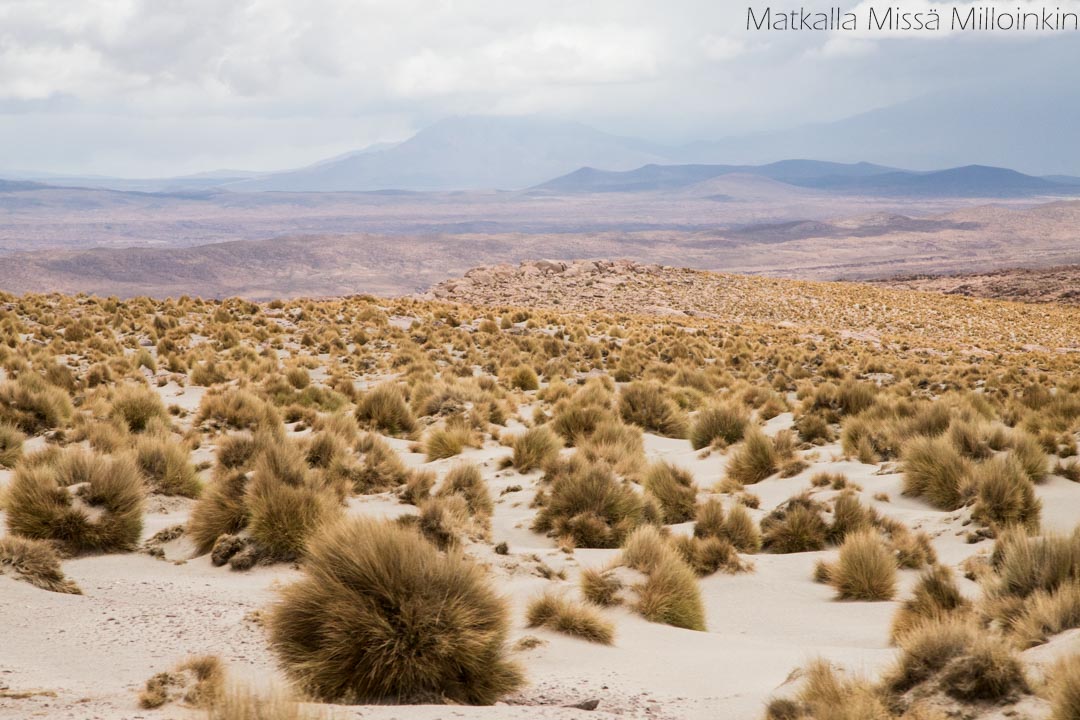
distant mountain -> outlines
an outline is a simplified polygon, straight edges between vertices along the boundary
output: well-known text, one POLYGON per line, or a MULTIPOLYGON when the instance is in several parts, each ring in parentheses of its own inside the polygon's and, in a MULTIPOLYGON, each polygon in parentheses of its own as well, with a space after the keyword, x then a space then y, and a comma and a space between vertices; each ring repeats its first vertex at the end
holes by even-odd
POLYGON ((533 189, 560 192, 612 192, 645 191, 682 188, 728 174, 752 175, 794 185, 815 186, 814 182, 830 179, 855 179, 892 172, 896 169, 867 163, 846 164, 808 160, 786 160, 760 166, 744 165, 660 165, 652 164, 627 171, 607 171, 589 167, 581 168, 569 174, 541 184, 533 189))
POLYGON ((1080 124, 1080 85, 1056 83, 1047 86, 1035 78, 1024 87, 1009 86, 1006 92, 1000 86, 962 88, 923 96, 830 122, 804 125, 784 130, 688 144, 677 151, 680 163, 761 163, 793 157, 806 157, 843 162, 870 161, 886 165, 927 170, 936 168, 964 166, 975 163, 1010 168, 1033 175, 1075 174, 1080 166, 1080 143, 1075 141, 1075 130, 1080 124))
POLYGON ((229 184, 229 189, 240 191, 359 191, 389 189, 429 190, 520 189, 586 165, 615 170, 629 169, 649 163, 671 161, 666 150, 644 141, 616 136, 577 123, 532 117, 459 117, 440 121, 401 143, 385 149, 346 156, 299 170, 277 173, 229 184))
POLYGON ((787 160, 760 166, 710 165, 648 165, 629 171, 615 172, 584 168, 536 186, 533 190, 565 194, 656 191, 689 188, 725 176, 753 176, 800 187, 847 194, 886 197, 974 197, 997 198, 1048 195, 1072 195, 1080 193, 1080 183, 1054 180, 1030 176, 1008 169, 974 165, 930 172, 905 171, 864 162, 851 164, 804 160, 787 160))

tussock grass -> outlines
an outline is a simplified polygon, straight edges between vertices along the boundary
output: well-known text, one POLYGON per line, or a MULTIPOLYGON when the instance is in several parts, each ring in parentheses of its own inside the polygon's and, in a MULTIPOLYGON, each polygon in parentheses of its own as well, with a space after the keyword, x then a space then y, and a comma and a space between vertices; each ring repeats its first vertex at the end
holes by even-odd
POLYGON ((972 514, 973 518, 993 528, 1005 528, 1011 526, 1020 526, 1032 534, 1039 531, 1042 502, 1036 497, 1034 488, 1020 461, 1013 454, 1002 457, 996 457, 979 464, 973 472, 973 479, 976 490, 976 502, 972 514))
POLYGON ((364 433, 355 443, 356 450, 362 454, 362 462, 359 468, 351 468, 347 474, 352 482, 354 491, 363 494, 383 492, 408 482, 413 476, 398 454, 378 435, 371 433, 364 433))
POLYGON ((363 394, 358 402, 355 416, 358 422, 365 427, 378 430, 391 435, 399 435, 413 432, 416 428, 416 421, 401 392, 394 384, 384 383, 363 394))
POLYGON ((739 573, 751 569, 740 560, 735 548, 728 540, 715 537, 702 538, 691 536, 679 535, 672 540, 672 545, 683 560, 700 576, 708 576, 720 571, 730 574, 739 573))
POLYGON ((479 466, 472 463, 461 463, 453 467, 447 475, 442 484, 438 493, 439 496, 460 495, 467 503, 469 511, 472 515, 489 516, 493 513, 494 505, 487 486, 482 476, 479 466))
POLYGON ((178 443, 165 437, 148 435, 140 437, 135 446, 136 462, 146 477, 151 488, 155 492, 163 495, 178 496, 193 498, 198 496, 202 488, 190 459, 190 455, 187 449, 178 443))
POLYGON ((26 538, 55 541, 71 553, 125 551, 134 549, 141 532, 144 491, 141 474, 129 457, 109 457, 82 450, 72 449, 58 454, 49 462, 31 465, 23 464, 16 471, 5 499, 8 530, 12 533, 26 538))
POLYGON ((947 439, 918 437, 906 444, 902 452, 904 478, 903 489, 904 494, 924 497, 935 507, 945 510, 954 510, 962 505, 970 471, 970 465, 947 439))
POLYGON ((69 594, 83 594, 76 583, 66 578, 62 570, 59 557, 51 544, 45 541, 30 539, 9 535, 0 538, 0 574, 12 573, 15 578, 47 591, 69 594))
POLYGON ((144 385, 132 385, 121 386, 116 392, 112 401, 111 417, 123 422, 128 430, 133 433, 140 433, 145 431, 154 419, 164 419, 168 417, 164 404, 156 392, 144 385))
POLYGON ((695 519, 694 536, 700 538, 717 538, 728 542, 740 553, 757 553, 762 547, 762 537, 757 525, 743 505, 735 505, 725 514, 721 501, 712 498, 698 506, 695 519))
POLYGON ((446 426, 433 428, 429 430, 425 437, 423 445, 427 461, 431 461, 453 457, 460 454, 471 441, 473 432, 465 425, 448 423, 446 426))
POLYGON ((652 569, 645 581, 635 587, 639 597, 635 608, 648 620, 690 630, 705 631, 706 627, 704 607, 694 572, 680 559, 669 555, 652 569))
POLYGON ((690 431, 690 440, 692 448, 699 450, 713 445, 722 446, 732 445, 742 440, 750 420, 744 408, 731 404, 719 404, 702 409, 694 419, 690 431))
POLYGON ((874 601, 891 600, 896 593, 896 562, 876 533, 871 528, 850 533, 844 540, 837 563, 832 568, 829 579, 841 599, 874 601))
POLYGON ((656 383, 635 382, 622 389, 619 396, 619 412, 624 421, 641 427, 648 431, 669 437, 678 438, 685 437, 688 423, 684 413, 666 394, 662 386, 656 383))
POLYGON ((815 551, 824 549, 828 538, 828 528, 821 514, 822 506, 805 495, 792 498, 772 511, 761 523, 762 539, 762 547, 769 552, 778 553, 791 553, 815 551))
POLYGON ((15 427, 4 423, 0 423, 0 468, 13 468, 23 454, 23 446, 26 436, 15 427))
POLYGON ((645 504, 639 494, 615 477, 607 465, 573 459, 557 470, 544 506, 537 513, 533 526, 534 530, 569 539, 578 547, 610 548, 619 546, 628 533, 645 521, 645 504))
POLYGON ((611 606, 620 603, 619 593, 623 588, 623 582, 610 570, 601 570, 590 568, 582 569, 579 581, 582 594, 589 602, 602 606, 611 606))
POLYGON ((951 570, 944 565, 933 565, 922 573, 910 599, 906 600, 894 616, 891 628, 891 635, 894 640, 925 621, 942 619, 947 615, 968 613, 972 604, 961 594, 951 570))
POLYGON ((458 554, 442 555, 413 531, 393 524, 356 519, 334 524, 312 540, 304 567, 306 577, 285 589, 269 617, 270 643, 287 675, 306 692, 319 700, 356 703, 449 701, 470 704, 491 704, 522 684, 521 672, 506 659, 504 646, 509 624, 506 603, 493 592, 481 569, 458 554))
POLYGON ((543 627, 553 631, 577 637, 590 642, 609 645, 614 642, 615 629, 613 624, 605 619, 595 610, 587 606, 574 602, 554 593, 548 592, 531 601, 526 612, 527 626, 531 628, 543 627))
POLYGON ((763 480, 778 471, 780 466, 780 459, 772 439, 768 438, 758 427, 747 429, 742 443, 734 448, 729 457, 726 469, 726 477, 741 484, 754 484, 763 480))
POLYGON ((1048 686, 1051 705, 1050 720, 1072 720, 1080 716, 1080 655, 1073 654, 1063 658, 1054 665, 1051 671, 1048 686))
POLYGON ((245 501, 248 478, 244 472, 231 471, 219 474, 205 487, 193 509, 186 528, 186 534, 194 542, 196 555, 202 555, 211 551, 220 536, 234 534, 242 530, 248 524, 249 512, 245 501))
POLYGON ((692 476, 689 472, 670 463, 659 460, 648 467, 643 480, 643 485, 659 502, 663 515, 664 523, 675 524, 692 520, 695 514, 697 489, 692 476))
POLYGON ((248 688, 234 686, 227 689, 208 711, 205 720, 322 720, 326 717, 320 713, 309 712, 301 704, 281 693, 272 693, 268 695, 258 694, 248 688))
POLYGON ((30 374, 22 374, 16 380, 0 383, 0 422, 11 425, 28 434, 36 434, 43 431, 64 426, 71 419, 73 408, 69 396, 63 389, 48 384, 38 376, 30 374))
POLYGON ((1024 647, 1030 647, 1046 642, 1049 637, 1073 628, 1080 627, 1080 584, 1072 582, 1063 585, 1053 591, 1038 590, 1027 598, 1017 616, 1011 619, 1010 629, 1018 644, 1024 647))
POLYGON ((512 446, 513 452, 513 465, 519 472, 526 473, 537 468, 546 468, 557 459, 562 444, 557 435, 544 425, 528 430, 514 438, 512 446))
POLYGON ((245 501, 249 514, 247 529, 251 537, 271 559, 286 561, 295 560, 303 554, 307 541, 320 526, 338 516, 341 511, 338 501, 331 493, 302 484, 292 484, 280 480, 268 473, 257 470, 246 490, 245 501))

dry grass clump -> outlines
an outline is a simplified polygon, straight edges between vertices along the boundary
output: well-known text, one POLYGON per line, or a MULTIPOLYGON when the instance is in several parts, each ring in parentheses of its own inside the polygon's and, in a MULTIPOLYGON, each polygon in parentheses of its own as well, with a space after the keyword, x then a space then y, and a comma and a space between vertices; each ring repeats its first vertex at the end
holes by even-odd
POLYGON ((1048 685, 1051 707, 1050 720, 1073 720, 1080 717, 1080 655, 1073 654, 1065 657, 1058 661, 1052 668, 1048 685))
POLYGON ((543 506, 537 514, 533 526, 534 530, 572 541, 576 547, 610 548, 619 547, 625 537, 635 528, 646 520, 644 503, 640 495, 625 483, 618 480, 607 465, 580 460, 575 457, 555 470, 555 476, 543 506))
POLYGON ((363 394, 357 405, 356 420, 365 427, 378 430, 391 435, 397 435, 411 433, 416 429, 416 421, 401 392, 395 384, 384 383, 363 394))
POLYGON ((1008 443, 1011 450, 1011 454, 1023 469, 1029 480, 1037 484, 1042 483, 1048 475, 1048 459, 1037 439, 1024 432, 1014 431, 1009 439, 1008 443))
POLYGON ((613 418, 599 423, 587 438, 578 442, 578 452, 589 461, 603 461, 610 465, 618 475, 633 478, 640 474, 646 463, 642 433, 638 427, 625 424, 613 418))
POLYGON ((504 647, 509 623, 506 603, 492 591, 480 568, 455 552, 444 556, 413 531, 392 524, 359 519, 333 524, 311 541, 304 567, 306 577, 285 589, 269 620, 271 645, 286 673, 304 691, 317 699, 331 702, 378 703, 452 702, 490 705, 522 684, 521 672, 506 659, 504 647))
POLYGON ((1005 641, 981 629, 968 618, 951 615, 945 617, 928 619, 916 625, 898 639, 900 655, 894 668, 885 675, 885 684, 893 692, 904 692, 935 679, 943 692, 952 698, 963 701, 1001 701, 1030 690, 1022 666, 1015 653, 1005 641))
POLYGON ((689 434, 691 446, 696 450, 711 446, 723 447, 734 444, 742 440, 750 420, 744 408, 733 404, 718 404, 702 409, 694 419, 689 434))
POLYGON ((648 620, 687 629, 705 631, 704 607, 694 571, 686 563, 654 526, 642 526, 629 536, 623 548, 622 559, 624 564, 645 574, 647 579, 633 587, 638 596, 635 609, 648 620))
POLYGON ((610 570, 602 570, 587 568, 580 573, 580 588, 583 596, 591 603, 602 606, 611 606, 620 603, 619 593, 623 588, 623 582, 610 570))
POLYGON ((21 374, 16 380, 0 383, 0 422, 11 425, 28 434, 36 434, 43 431, 64 426, 71 418, 73 410, 69 395, 61 388, 49 384, 39 376, 31 374, 21 374))
POLYGON ((244 472, 233 471, 216 474, 215 478, 205 487, 193 509, 186 528, 186 534, 194 542, 196 555, 210 553, 219 537, 240 532, 248 524, 249 512, 245 501, 248 478, 244 472))
POLYGON ((5 502, 8 528, 11 533, 27 538, 56 541, 70 553, 124 551, 135 549, 141 532, 144 490, 141 474, 129 457, 109 457, 82 450, 70 449, 57 454, 49 463, 19 465, 8 490, 5 502))
POLYGON ((164 404, 156 392, 144 385, 125 385, 118 389, 112 401, 111 417, 124 423, 129 432, 140 433, 146 430, 154 419, 164 419, 168 417, 164 404))
POLYGON ((693 481, 693 477, 689 472, 670 463, 658 461, 648 467, 643 480, 643 485, 660 504, 664 523, 671 524, 686 522, 695 517, 697 488, 693 481))
POLYGON ((447 475, 440 488, 437 496, 459 495, 464 498, 472 515, 489 516, 493 513, 494 507, 487 485, 483 479, 480 467, 472 463, 461 463, 453 467, 447 475))
POLYGON ((895 595, 897 579, 896 562, 875 531, 868 529, 850 533, 844 540, 837 563, 831 569, 829 579, 841 599, 874 601, 889 600, 895 595))
POLYGON ((948 615, 968 613, 972 605, 961 593, 949 568, 942 565, 932 565, 922 573, 911 597, 905 601, 893 618, 891 629, 891 637, 895 640, 913 628, 927 620, 941 619, 948 615))
POLYGON ((4 423, 0 423, 0 468, 13 468, 23 454, 23 446, 25 439, 25 435, 13 426, 4 423))
POLYGON ((593 404, 584 404, 577 402, 563 402, 556 406, 555 413, 550 423, 552 428, 565 442, 568 446, 572 447, 589 437, 602 422, 609 421, 614 419, 607 407, 593 404))
POLYGON ((544 425, 528 430, 514 438, 512 446, 513 452, 512 460, 514 466, 519 472, 526 473, 537 468, 546 468, 557 459, 562 444, 557 435, 544 425))
POLYGON ((246 489, 245 500, 249 515, 246 528, 252 539, 270 559, 287 561, 297 559, 303 552, 308 538, 324 523, 335 518, 341 512, 338 500, 332 493, 317 486, 310 475, 299 448, 288 443, 266 445, 256 463, 253 476, 246 489))
POLYGON ((826 660, 818 659, 811 662, 803 671, 802 685, 794 698, 778 698, 771 701, 766 710, 766 720, 890 720, 894 717, 888 710, 883 695, 869 681, 856 677, 842 677, 826 660))
POLYGON ((225 671, 218 656, 207 655, 189 658, 169 672, 158 673, 149 679, 139 697, 139 706, 145 709, 159 708, 169 702, 178 700, 189 706, 211 710, 221 702, 225 689, 225 671))
POLYGON ((9 535, 0 538, 0 574, 12 572, 16 578, 46 591, 70 594, 83 594, 76 583, 66 578, 62 570, 59 557, 51 544, 45 541, 30 539, 9 535))
POLYGON ((792 553, 818 551, 824 549, 827 542, 829 529, 821 514, 823 507, 807 495, 802 495, 790 499, 772 511, 761 521, 762 546, 765 550, 775 553, 792 553))
POLYGON ((247 390, 230 388, 222 392, 208 392, 201 401, 195 420, 197 425, 209 421, 221 426, 239 430, 260 430, 280 434, 282 421, 276 409, 269 403, 247 390))
POLYGON ((531 601, 526 612, 527 628, 544 627, 553 631, 581 638, 587 641, 607 645, 613 644, 615 626, 590 607, 574 602, 554 593, 548 592, 531 601))
POLYGON ((728 540, 715 537, 703 538, 679 535, 672 539, 672 545, 686 563, 700 576, 708 576, 720 571, 730 574, 734 574, 750 570, 752 566, 744 564, 739 557, 735 548, 728 540))
POLYGON ((976 502, 971 515, 974 519, 993 528, 1003 529, 1013 525, 1022 527, 1030 533, 1038 533, 1042 503, 1036 496, 1034 488, 1021 463, 1012 453, 1006 456, 992 458, 976 466, 973 473, 973 480, 976 490, 976 502))
POLYGON ((945 510, 954 510, 962 505, 970 471, 969 463, 946 438, 932 438, 920 437, 912 440, 903 447, 902 456, 904 477, 903 490, 905 494, 924 497, 935 507, 945 510))
MULTIPOLYGON (((754 484, 781 470, 782 465, 789 463, 794 459, 794 448, 791 444, 791 434, 782 433, 772 440, 758 428, 754 427, 746 431, 743 442, 735 447, 731 453, 726 468, 726 476, 728 480, 743 484, 754 484)), ((805 465, 791 465, 792 472, 784 472, 785 476, 797 474, 805 465)))
POLYGON ((619 395, 619 412, 625 422, 637 425, 648 431, 669 437, 680 438, 687 436, 687 420, 684 413, 666 394, 663 387, 659 383, 633 382, 622 390, 619 395))
POLYGON ((713 498, 698 506, 695 519, 694 536, 700 538, 715 538, 727 541, 740 553, 756 553, 761 549, 762 543, 761 533, 749 513, 743 505, 735 505, 725 514, 721 501, 713 498))
POLYGON ((136 463, 145 475, 152 490, 162 495, 179 496, 193 498, 199 495, 201 487, 187 449, 179 443, 162 436, 149 435, 138 438, 135 448, 136 463))
POLYGON ((408 482, 413 475, 399 456, 384 440, 374 433, 366 433, 357 439, 354 445, 356 451, 362 455, 362 462, 358 468, 350 467, 347 475, 351 479, 354 491, 363 494, 384 492, 408 482))
POLYGON ((427 461, 449 458, 460 454, 467 445, 471 444, 473 435, 472 430, 462 423, 448 423, 444 426, 430 429, 424 439, 423 446, 427 461))

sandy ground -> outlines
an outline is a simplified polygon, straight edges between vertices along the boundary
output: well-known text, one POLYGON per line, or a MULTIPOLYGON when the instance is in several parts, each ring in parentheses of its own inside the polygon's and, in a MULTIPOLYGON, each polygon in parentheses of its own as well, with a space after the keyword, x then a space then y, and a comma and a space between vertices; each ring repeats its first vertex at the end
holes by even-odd
MULTIPOLYGON (((460 457, 481 464, 496 502, 491 541, 508 543, 509 555, 496 556, 489 545, 471 545, 470 552, 489 566, 495 583, 512 602, 515 617, 511 642, 529 634, 545 641, 538 647, 516 653, 530 680, 527 688, 496 707, 333 707, 333 717, 374 719, 511 718, 760 718, 767 700, 788 682, 794 669, 819 655, 851 670, 874 674, 894 658, 886 633, 898 602, 838 602, 831 588, 812 581, 814 563, 837 552, 746 556, 756 571, 738 575, 718 574, 701 580, 709 631, 693 632, 647 622, 623 608, 603 611, 617 626, 615 645, 606 647, 525 626, 524 612, 529 599, 554 586, 575 594, 579 569, 604 565, 618 554, 612 550, 581 550, 565 555, 552 540, 528 530, 534 511, 528 507, 541 474, 498 469, 498 460, 510 452, 490 440, 483 448, 468 450, 460 457), (567 580, 546 580, 537 573, 539 561, 567 573, 567 580), (589 712, 564 706, 599 699, 597 711, 589 712), (522 490, 502 493, 515 484, 522 490)), ((198 713, 173 705, 157 710, 140 710, 135 699, 146 679, 195 654, 218 654, 233 676, 260 686, 284 682, 269 651, 257 613, 275 600, 275 589, 299 577, 298 569, 282 564, 241 573, 212 567, 207 557, 193 558, 183 538, 166 547, 166 561, 137 553, 66 560, 63 570, 83 588, 84 596, 54 594, 0 575, 0 691, 30 695, 19 699, 0 696, 0 719, 57 718, 114 720, 199 717, 198 713)), ((966 543, 965 511, 946 513, 900 494, 901 476, 888 468, 840 460, 840 448, 834 445, 817 449, 810 467, 792 479, 773 477, 748 488, 762 500, 756 518, 810 485, 810 476, 820 471, 842 472, 859 487, 862 502, 931 535, 941 561, 954 567, 970 555, 989 552, 991 542, 966 543)), ((647 456, 676 463, 694 472, 703 501, 723 475, 726 458, 718 452, 703 458, 684 441, 646 435, 647 456)), ((1044 502, 1044 524, 1048 530, 1070 531, 1080 516, 1080 485, 1055 477, 1037 489, 1044 502)), ((149 501, 144 536, 185 521, 192 502, 157 498, 149 501)), ((392 517, 416 510, 385 494, 352 498, 347 507, 350 514, 392 517)), ((1040 663, 1080 647, 1080 634, 1073 631, 1026 654, 1040 663)), ((428 463, 404 441, 390 440, 410 465, 430 467, 442 477, 456 459, 428 463)), ((162 389, 167 401, 192 409, 199 403, 196 390, 162 389)), ((902 571, 901 600, 917 578, 917 571, 902 571)), ((790 413, 768 423, 770 434, 791 424, 790 413)), ((975 583, 961 579, 966 593, 977 594, 975 583)), ((10 472, 0 471, 0 486, 10 480, 10 472)), ((196 461, 210 455, 206 447, 196 453, 196 461)), ((836 491, 815 490, 825 499, 836 491)), ((688 533, 691 524, 674 528, 688 533)))

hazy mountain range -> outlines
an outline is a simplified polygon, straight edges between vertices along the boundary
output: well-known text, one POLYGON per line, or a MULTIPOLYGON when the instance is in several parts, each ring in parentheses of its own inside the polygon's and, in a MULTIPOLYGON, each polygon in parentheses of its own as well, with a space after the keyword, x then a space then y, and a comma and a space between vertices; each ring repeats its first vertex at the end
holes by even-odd
MULTIPOLYGON (((674 145, 615 135, 575 122, 539 117, 452 117, 433 124, 401 143, 382 143, 320 161, 306 167, 267 173, 221 170, 174 178, 132 179, 0 171, 0 177, 59 185, 155 192, 205 190, 314 192, 392 190, 419 191, 518 190, 541 185, 586 167, 615 173, 641 169, 638 175, 623 177, 614 185, 642 181, 643 187, 656 188, 658 183, 688 183, 735 172, 757 175, 796 185, 863 192, 921 194, 945 191, 989 196, 1052 192, 1060 185, 1080 184, 1080 144, 1073 140, 1074 127, 1080 126, 1080 88, 1034 88, 1004 95, 974 90, 922 97, 828 123, 796 126, 787 130, 674 145), (794 158, 839 163, 831 167, 804 163, 779 162, 794 158), (998 172, 986 168, 1011 168, 1034 179, 998 172), (707 166, 666 171, 642 166, 707 166), (917 170, 917 175, 890 175, 897 167, 917 170), (932 174, 944 168, 961 168, 946 174, 932 174)), ((573 180, 575 193, 586 190, 584 173, 573 180)), ((612 179, 599 181, 612 191, 612 179)))

